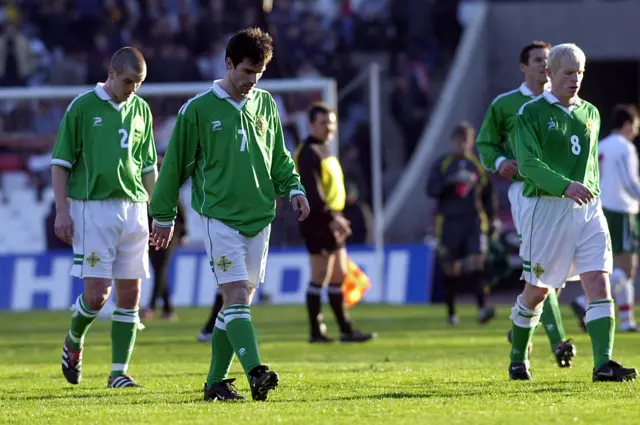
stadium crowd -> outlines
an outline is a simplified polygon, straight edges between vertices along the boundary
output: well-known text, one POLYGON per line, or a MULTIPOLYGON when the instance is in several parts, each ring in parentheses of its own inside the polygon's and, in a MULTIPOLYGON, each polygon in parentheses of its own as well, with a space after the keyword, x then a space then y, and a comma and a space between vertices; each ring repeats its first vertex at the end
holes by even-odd
MULTIPOLYGON (((109 58, 122 45, 134 45, 142 50, 149 65, 147 83, 210 81, 224 76, 224 47, 230 34, 243 27, 258 26, 268 30, 276 40, 275 58, 264 79, 317 77, 324 76, 336 78, 339 89, 346 87, 365 67, 370 58, 384 55, 389 66, 384 70, 386 98, 410 155, 426 122, 432 95, 431 73, 445 64, 459 37, 459 27, 456 16, 458 1, 382 0, 275 0, 270 11, 260 0, 6 0, 0 7, 0 87, 91 84, 104 80, 109 58)), ((24 101, 0 101, 0 172, 23 171, 29 174, 29 183, 41 191, 49 185, 48 158, 63 112, 70 99, 24 101)), ((358 87, 342 98, 339 105, 340 137, 345 172, 352 197, 358 194, 363 201, 370 202, 369 130, 365 86, 358 87)), ((287 144, 292 152, 300 139, 306 136, 306 110, 311 101, 318 99, 319 93, 276 95, 285 128, 287 144)), ((158 150, 162 151, 168 141, 178 108, 188 97, 150 97, 158 150)), ((297 244, 297 229, 276 225, 273 240, 276 245, 297 244)))

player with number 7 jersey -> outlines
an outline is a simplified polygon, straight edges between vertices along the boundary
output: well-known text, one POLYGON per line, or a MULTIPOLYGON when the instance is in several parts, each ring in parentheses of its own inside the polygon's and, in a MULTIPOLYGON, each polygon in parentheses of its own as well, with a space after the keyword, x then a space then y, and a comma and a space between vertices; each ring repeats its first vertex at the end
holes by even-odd
POLYGON ((244 236, 253 238, 269 226, 275 217, 275 201, 278 196, 290 197, 305 193, 292 159, 285 147, 281 124, 275 102, 269 93, 254 87, 242 101, 235 101, 222 87, 219 81, 215 81, 212 87, 190 99, 179 111, 173 133, 166 152, 151 206, 151 214, 159 226, 171 225, 176 216, 176 203, 179 187, 192 177, 192 207, 199 215, 214 219, 235 230, 244 236))

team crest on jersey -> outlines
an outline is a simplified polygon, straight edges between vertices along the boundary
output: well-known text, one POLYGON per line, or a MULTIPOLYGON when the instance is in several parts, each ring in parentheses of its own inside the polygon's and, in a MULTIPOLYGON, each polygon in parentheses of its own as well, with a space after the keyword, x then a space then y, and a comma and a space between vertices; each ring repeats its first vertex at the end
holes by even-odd
POLYGON ((586 127, 589 132, 590 138, 593 140, 595 140, 597 133, 597 126, 595 122, 591 119, 587 119, 586 124, 585 122, 586 127))
POLYGON ((262 115, 258 115, 256 119, 255 125, 257 130, 261 133, 265 133, 267 126, 267 122, 264 116, 262 115))
POLYGON ((138 130, 142 132, 144 131, 145 124, 144 120, 140 115, 136 115, 132 121, 132 125, 133 129, 138 130))

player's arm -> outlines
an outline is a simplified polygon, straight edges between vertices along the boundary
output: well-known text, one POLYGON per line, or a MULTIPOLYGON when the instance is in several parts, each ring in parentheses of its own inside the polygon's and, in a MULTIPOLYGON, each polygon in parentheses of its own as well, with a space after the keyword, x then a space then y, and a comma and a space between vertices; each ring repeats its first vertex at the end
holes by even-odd
POLYGON ((492 171, 497 171, 501 163, 507 159, 501 144, 501 135, 495 103, 492 103, 486 113, 479 132, 477 138, 476 142, 481 162, 486 169, 492 171))
POLYGON ((426 191, 428 196, 437 199, 441 197, 444 191, 447 184, 446 179, 446 168, 443 172, 442 167, 443 158, 433 164, 428 180, 427 185, 426 191))
POLYGON ((295 164, 289 152, 286 148, 282 126, 275 102, 272 100, 273 105, 271 109, 273 116, 271 122, 272 130, 275 136, 274 140, 271 169, 271 175, 275 191, 277 196, 293 198, 293 196, 306 194, 305 187, 301 184, 300 176, 296 170, 295 164))
POLYGON ((55 227, 55 232, 58 237, 67 243, 71 243, 73 235, 73 223, 70 214, 70 205, 68 197, 68 188, 69 176, 82 150, 82 140, 79 136, 79 132, 80 121, 77 108, 73 108, 73 101, 67 109, 63 117, 53 150, 51 163, 52 171, 52 185, 54 192, 56 212, 55 227))
POLYGON ((194 107, 189 108, 187 103, 180 110, 166 151, 164 155, 163 160, 150 203, 150 214, 154 220, 154 225, 161 228, 172 228, 177 214, 177 208, 180 188, 193 173, 198 149, 198 129, 195 123, 196 112, 194 107))
POLYGON ((637 151, 634 145, 628 142, 627 146, 625 156, 618 160, 616 168, 625 189, 631 196, 637 199, 640 199, 640 176, 638 170, 638 164, 637 151))
POLYGON ((488 170, 498 173, 506 178, 512 178, 518 171, 516 162, 508 158, 501 141, 501 112, 494 101, 489 108, 486 114, 476 140, 477 147, 480 155, 480 159, 484 167, 488 170))
POLYGON ((277 196, 287 196, 293 204, 294 209, 299 212, 299 221, 303 221, 309 215, 310 209, 306 195, 306 191, 300 180, 300 176, 296 170, 295 164, 289 152, 286 148, 282 126, 275 101, 271 99, 271 106, 272 118, 270 125, 274 135, 274 140, 271 167, 271 176, 277 196))
POLYGON ((142 180, 150 202, 156 183, 158 177, 157 158, 157 153, 153 130, 153 118, 149 107, 147 105, 145 137, 141 150, 142 156, 142 180))
POLYGON ((308 146, 304 146, 300 151, 297 158, 297 169, 299 173, 302 185, 304 186, 310 207, 314 211, 314 215, 321 219, 328 224, 335 218, 336 213, 330 209, 327 203, 322 183, 321 174, 322 172, 321 159, 317 152, 308 146))
POLYGON ((515 134, 515 150, 520 174, 524 177, 530 180, 537 186, 553 196, 562 197, 565 191, 572 181, 551 169, 542 159, 543 157, 540 134, 536 124, 536 117, 526 108, 518 115, 515 134))

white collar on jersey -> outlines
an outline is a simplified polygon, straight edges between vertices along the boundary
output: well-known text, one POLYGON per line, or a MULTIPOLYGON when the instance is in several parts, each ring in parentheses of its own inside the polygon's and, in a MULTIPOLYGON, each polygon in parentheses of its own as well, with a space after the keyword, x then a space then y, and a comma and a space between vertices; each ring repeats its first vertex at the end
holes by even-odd
POLYGON ((575 102, 568 107, 565 106, 560 103, 559 99, 555 96, 549 91, 545 91, 542 96, 551 104, 559 107, 569 113, 583 102, 580 98, 576 98, 575 102))
POLYGON ((527 86, 525 82, 522 82, 519 88, 519 90, 523 95, 528 96, 534 96, 534 94, 527 86))
POLYGON ((212 86, 212 90, 219 98, 227 100, 228 102, 238 110, 242 109, 246 103, 248 99, 253 99, 254 93, 252 89, 241 101, 237 101, 221 86, 220 82, 223 80, 219 79, 214 81, 212 86))
MULTIPOLYGON (((120 110, 127 102, 118 103, 114 101, 104 88, 104 83, 98 82, 93 90, 100 99, 108 102, 118 110, 120 110)), ((132 96, 130 99, 134 98, 132 96)))

